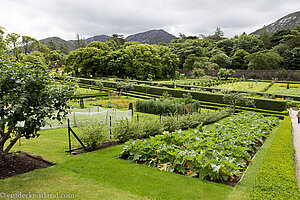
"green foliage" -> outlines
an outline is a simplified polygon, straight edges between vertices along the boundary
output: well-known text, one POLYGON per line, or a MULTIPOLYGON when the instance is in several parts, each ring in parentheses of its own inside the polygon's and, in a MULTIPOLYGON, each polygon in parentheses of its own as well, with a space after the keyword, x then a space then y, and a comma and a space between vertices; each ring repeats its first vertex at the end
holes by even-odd
POLYGON ((234 47, 234 52, 240 49, 243 49, 249 53, 254 53, 263 50, 263 43, 259 38, 259 36, 253 35, 242 34, 233 42, 235 42, 234 47))
POLYGON ((250 54, 243 49, 238 49, 240 50, 237 50, 231 58, 232 66, 235 69, 246 69, 248 68, 247 64, 245 60, 245 57, 249 55, 250 54))
POLYGON ((27 54, 23 56, 23 58, 24 62, 28 62, 33 64, 38 63, 39 63, 44 66, 45 66, 47 62, 44 56, 44 54, 38 51, 34 51, 32 52, 27 54))
POLYGON ((133 89, 133 84, 130 82, 122 82, 120 83, 119 84, 119 88, 120 86, 121 90, 127 92, 133 89))
POLYGON ((72 97, 73 91, 72 85, 58 84, 51 78, 46 70, 39 63, 31 64, 27 64, 6 60, 0 60, 0 69, 1 73, 0 82, 0 133, 0 160, 12 148, 19 138, 25 137, 26 139, 38 137, 40 135, 36 132, 42 127, 45 126, 47 119, 56 119, 59 121, 66 116, 68 107, 67 103, 68 99, 72 97), (7 144, 8 139, 12 140, 7 144), (20 125, 21 121, 24 125, 20 125))
POLYGON ((104 53, 101 49, 98 49, 94 47, 88 47, 86 48, 80 48, 76 50, 71 52, 67 57, 66 59, 66 63, 67 65, 65 70, 70 72, 74 72, 76 74, 74 75, 94 76, 95 74, 103 69, 102 66, 103 62, 102 61, 104 53))
POLYGON ((262 144, 271 131, 278 123, 278 119, 271 117, 263 117, 262 115, 251 113, 243 113, 236 116, 232 116, 212 125, 203 127, 200 125, 194 130, 170 132, 164 132, 163 135, 158 135, 145 140, 131 140, 124 145, 121 154, 122 158, 137 162, 166 171, 174 172, 202 179, 220 181, 226 181, 230 179, 234 179, 234 176, 243 173, 251 161, 251 153, 256 152, 256 148, 262 144))
POLYGON ((205 76, 205 71, 203 69, 199 68, 195 68, 194 70, 193 68, 192 74, 196 77, 201 77, 205 76))
POLYGON ((104 124, 100 124, 96 123, 98 124, 93 124, 82 127, 79 128, 79 137, 86 146, 91 150, 95 149, 104 143, 111 140, 109 133, 108 126, 104 124))
POLYGON ((272 144, 264 157, 264 161, 261 168, 259 169, 254 188, 252 189, 250 199, 299 199, 300 195, 297 180, 295 176, 294 153, 294 147, 292 142, 291 127, 291 122, 289 117, 286 117, 283 122, 278 131, 274 139, 272 144))
POLYGON ((193 70, 195 67, 195 62, 199 62, 199 58, 195 56, 197 55, 194 54, 190 54, 186 59, 183 65, 183 69, 186 70, 193 70))
POLYGON ((145 113, 158 114, 166 115, 175 114, 184 114, 196 112, 200 109, 200 104, 195 100, 186 98, 182 99, 174 100, 176 99, 162 98, 164 99, 156 100, 152 99, 147 101, 141 100, 136 101, 135 105, 136 111, 145 113))
POLYGON ((106 54, 111 51, 111 49, 106 43, 97 41, 92 41, 94 42, 89 43, 87 47, 94 47, 98 49, 100 49, 106 54))
POLYGON ((227 93, 225 93, 223 97, 223 100, 228 103, 233 107, 233 114, 235 114, 236 106, 236 105, 240 104, 245 105, 250 105, 254 107, 255 107, 255 105, 253 99, 251 99, 245 98, 245 94, 241 93, 229 92, 227 93))
POLYGON ((211 62, 215 63, 219 65, 219 67, 224 68, 228 68, 231 64, 231 62, 230 57, 229 57, 225 54, 224 53, 220 53, 220 54, 213 55, 210 59, 210 63, 211 62))
POLYGON ((289 68, 290 69, 295 70, 299 70, 300 68, 300 47, 296 47, 298 48, 295 48, 291 50, 286 51, 284 57, 284 62, 285 66, 289 68))
POLYGON ((229 69, 221 68, 220 70, 219 68, 218 75, 219 77, 227 79, 230 77, 233 77, 235 75, 235 71, 233 69, 229 69))
POLYGON ((130 140, 131 139, 144 138, 148 138, 149 136, 160 135, 164 131, 164 127, 163 126, 158 120, 154 119, 155 120, 146 120, 142 122, 130 122, 126 120, 121 121, 118 125, 114 127, 113 132, 113 133, 117 139, 121 142, 125 142, 130 140))
POLYGON ((249 62, 248 67, 248 69, 251 70, 268 70, 277 69, 279 68, 281 63, 283 60, 283 58, 278 54, 274 52, 270 51, 261 51, 249 55, 244 58, 249 62))

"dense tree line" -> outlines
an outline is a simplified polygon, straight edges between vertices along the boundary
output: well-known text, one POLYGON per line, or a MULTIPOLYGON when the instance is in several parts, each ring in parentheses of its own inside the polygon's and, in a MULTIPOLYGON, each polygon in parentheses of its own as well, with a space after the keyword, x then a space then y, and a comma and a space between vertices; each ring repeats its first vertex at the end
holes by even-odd
POLYGON ((155 45, 141 44, 137 42, 130 42, 118 43, 113 39, 106 42, 100 42, 96 41, 92 42, 86 47, 77 49, 69 54, 66 59, 66 70, 77 76, 94 76, 98 75, 105 76, 130 77, 144 80, 151 79, 169 78, 174 77, 179 61, 176 55, 172 53, 169 47, 162 45, 155 45))
MULTIPOLYGON (((230 38, 225 38, 223 33, 219 27, 213 36, 186 36, 181 33, 179 38, 175 39, 169 44, 150 45, 137 42, 127 42, 122 35, 114 34, 104 42, 92 42, 87 45, 84 39, 78 35, 74 42, 76 49, 72 52, 66 44, 53 41, 46 43, 42 43, 35 39, 28 36, 21 36, 15 33, 8 33, 5 38, 2 33, 1 39, 0 50, 12 55, 18 60, 23 60, 29 62, 37 61, 45 65, 52 67, 59 67, 65 65, 64 70, 76 76, 114 76, 123 78, 127 77, 145 80, 150 79, 174 78, 176 69, 193 70, 198 76, 203 75, 205 70, 219 70, 220 68, 233 69, 264 70, 288 69, 295 70, 300 69, 300 27, 298 26, 292 30, 281 30, 271 35, 264 31, 259 35, 250 35, 244 34, 230 38)), ((4 33, 4 28, 0 26, 0 32, 4 33)))
POLYGON ((189 70, 197 69, 197 68, 210 70, 222 68, 258 70, 269 70, 282 68, 295 70, 300 68, 300 27, 298 26, 293 30, 281 30, 271 35, 264 30, 261 35, 250 35, 244 34, 230 38, 224 38, 222 31, 218 28, 213 36, 202 36, 202 38, 189 36, 187 37, 180 33, 180 38, 174 40, 169 44, 170 50, 180 58, 179 68, 189 70))

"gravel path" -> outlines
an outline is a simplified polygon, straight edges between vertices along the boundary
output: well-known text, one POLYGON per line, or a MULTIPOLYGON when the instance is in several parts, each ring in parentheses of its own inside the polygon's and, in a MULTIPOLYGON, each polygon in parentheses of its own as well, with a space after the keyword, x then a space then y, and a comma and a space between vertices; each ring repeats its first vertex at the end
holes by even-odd
POLYGON ((296 174, 298 182, 298 187, 300 187, 300 124, 298 124, 297 112, 299 111, 290 110, 290 115, 292 123, 292 132, 293 142, 295 150, 295 162, 296 174))

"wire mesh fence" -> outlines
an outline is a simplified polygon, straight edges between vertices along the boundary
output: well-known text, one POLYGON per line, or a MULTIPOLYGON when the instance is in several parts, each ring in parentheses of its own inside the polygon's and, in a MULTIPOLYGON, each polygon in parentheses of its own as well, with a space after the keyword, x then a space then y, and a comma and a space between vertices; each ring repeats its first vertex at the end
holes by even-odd
POLYGON ((92 107, 94 108, 78 109, 74 109, 70 110, 70 112, 67 116, 67 118, 61 121, 55 120, 51 120, 47 121, 47 125, 41 128, 42 130, 59 128, 68 127, 67 120, 68 118, 70 121, 70 126, 72 127, 98 123, 114 123, 118 122, 122 120, 126 120, 131 121, 132 119, 132 110, 122 111, 113 108, 111 109, 104 109, 100 107, 92 107))

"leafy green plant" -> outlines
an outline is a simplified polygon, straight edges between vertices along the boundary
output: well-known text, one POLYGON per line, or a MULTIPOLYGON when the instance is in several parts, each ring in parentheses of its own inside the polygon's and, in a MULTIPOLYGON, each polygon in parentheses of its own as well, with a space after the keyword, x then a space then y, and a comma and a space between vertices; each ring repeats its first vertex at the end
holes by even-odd
POLYGON ((122 158, 145 164, 165 171, 176 172, 182 174, 207 180, 222 181, 230 181, 234 180, 236 176, 242 173, 250 163, 252 155, 256 152, 258 146, 261 146, 268 135, 271 131, 278 123, 278 119, 273 117, 264 117, 263 115, 252 113, 242 113, 227 118, 214 124, 203 127, 201 123, 196 129, 184 131, 165 132, 161 135, 157 135, 148 139, 142 140, 131 140, 124 144, 121 154, 122 158))
POLYGON ((95 123, 87 126, 84 126, 80 127, 79 132, 80 132, 79 137, 87 147, 91 150, 95 149, 107 141, 110 141, 111 139, 109 128, 106 124, 95 123))

